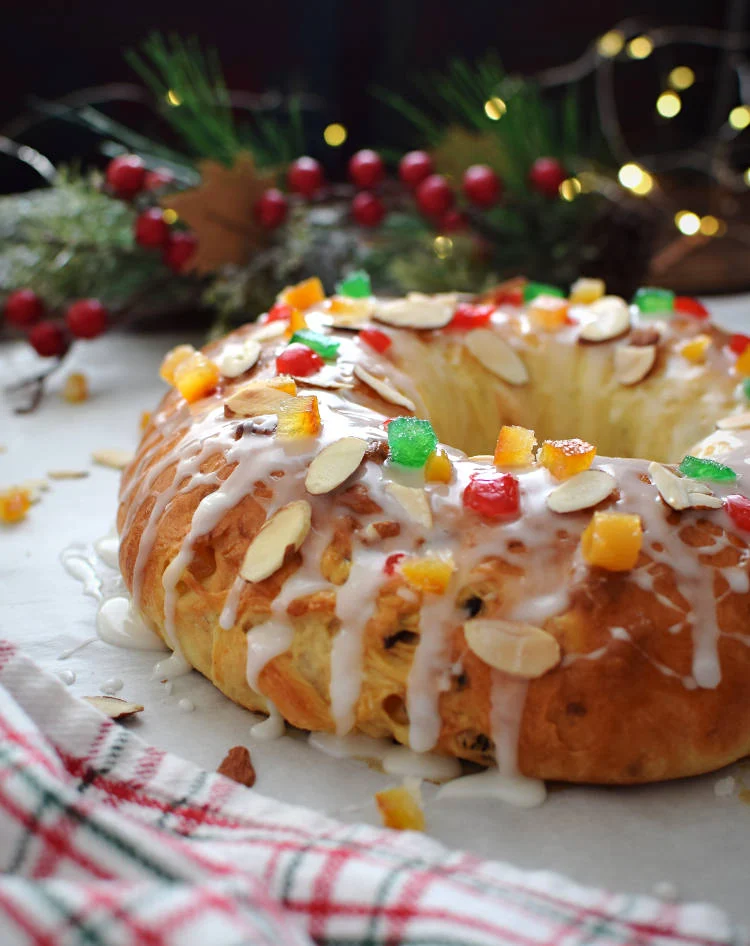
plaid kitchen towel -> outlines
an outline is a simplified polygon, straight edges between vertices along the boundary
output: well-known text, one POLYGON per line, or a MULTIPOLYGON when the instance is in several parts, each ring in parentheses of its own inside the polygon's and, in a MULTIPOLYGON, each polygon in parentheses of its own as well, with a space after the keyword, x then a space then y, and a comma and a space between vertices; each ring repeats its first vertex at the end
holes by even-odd
POLYGON ((744 935, 718 910, 707 905, 662 903, 654 899, 580 887, 554 874, 527 872, 445 848, 424 836, 339 823, 309 810, 282 804, 152 747, 73 696, 9 644, 0 642, 0 919, 0 945, 7 946, 300 946, 315 943, 331 946, 499 946, 713 946, 745 943, 744 935))

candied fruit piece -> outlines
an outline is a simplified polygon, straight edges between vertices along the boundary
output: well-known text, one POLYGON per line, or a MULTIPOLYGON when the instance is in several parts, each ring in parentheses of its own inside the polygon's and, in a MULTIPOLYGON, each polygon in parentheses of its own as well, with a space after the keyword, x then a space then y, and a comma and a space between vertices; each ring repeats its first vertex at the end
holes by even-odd
POLYGON ((501 428, 497 441, 494 457, 494 463, 498 466, 509 466, 514 467, 531 465, 534 460, 533 452, 537 442, 534 431, 520 426, 505 425, 501 428))
POLYGON ((430 455, 436 448, 438 439, 429 421, 411 417, 396 417, 387 428, 390 457, 393 462, 410 468, 420 468, 424 466, 430 455))
POLYGON ((542 294, 535 297, 529 305, 528 315, 533 326, 542 331, 553 332, 563 327, 567 322, 568 302, 560 297, 542 294))
POLYGON ((416 793, 405 786, 399 786, 377 792, 374 797, 384 826, 396 830, 424 831, 426 824, 420 798, 416 793))
POLYGON ((160 368, 160 375, 163 380, 170 384, 174 384, 174 374, 177 366, 196 353, 196 351, 192 345, 179 345, 172 349, 165 355, 160 368))
POLYGON ((543 295, 564 298, 565 296, 564 292, 556 286, 535 282, 527 282, 523 289, 523 301, 527 304, 537 297, 543 295))
POLYGON ((265 323, 277 321, 290 321, 293 313, 293 308, 288 304, 277 302, 270 309, 264 321, 265 323))
POLYGON ((747 347, 738 357, 735 363, 735 367, 738 373, 744 376, 750 376, 750 347, 747 347))
POLYGON ((729 341, 729 347, 732 352, 738 355, 742 354, 747 349, 750 344, 750 336, 741 333, 731 334, 729 341))
POLYGON ((383 570, 386 575, 392 576, 395 572, 399 564, 399 562, 405 558, 405 553, 401 552, 397 553, 393 553, 386 558, 384 565, 383 570))
POLYGON ((414 557, 401 562, 398 569, 400 573, 411 586, 424 592, 439 595, 444 594, 448 587, 452 575, 455 570, 455 565, 452 559, 434 558, 425 557, 421 558, 414 557))
POLYGON ((675 294, 669 289, 654 287, 642 287, 637 290, 633 299, 633 303, 643 314, 668 313, 673 311, 675 294))
POLYGON ((583 277, 576 280, 572 285, 570 289, 569 298, 570 303, 583 305, 590 304, 605 295, 606 289, 605 282, 600 279, 583 277))
POLYGON ((742 383, 742 388, 744 396, 750 401, 750 378, 746 378, 742 383))
POLYGON ((303 313, 298 309, 292 308, 287 327, 285 330, 285 337, 290 338, 298 331, 303 330, 308 328, 306 319, 303 313))
POLYGON ((520 492, 519 483, 515 476, 509 473, 498 474, 485 472, 471 474, 469 483, 464 491, 462 501, 465 506, 488 518, 508 518, 518 515, 520 508, 520 492))
POLYGON ((687 360, 695 364, 699 364, 705 361, 707 352, 712 343, 711 337, 705 334, 699 334, 682 344, 679 349, 679 353, 687 360))
POLYGON ((358 337, 377 352, 383 353, 391 347, 392 343, 392 339, 384 332, 378 329, 372 328, 367 328, 360 331, 358 337))
POLYGON ((446 326, 446 330, 469 330, 487 325, 496 309, 495 305, 489 304, 461 303, 457 307, 450 323, 446 326))
POLYGON ((678 468, 680 473, 689 478, 717 482, 733 482, 737 479, 737 475, 733 469, 712 459, 705 459, 688 455, 683 458, 678 468))
POLYGON ((19 522, 24 519, 31 505, 31 498, 28 490, 21 487, 12 487, 8 489, 0 492, 0 522, 7 524, 14 524, 19 522))
POLYGON ((636 566, 642 543, 642 527, 640 517, 636 514, 595 512, 589 524, 581 537, 581 546, 584 559, 589 565, 596 566, 611 571, 628 571, 636 566))
POLYGON ((538 454, 537 458, 550 472, 557 479, 567 479, 589 468, 596 454, 596 448, 592 445, 577 438, 565 440, 544 441, 538 454))
POLYGON ((279 405, 277 414, 278 420, 276 434, 283 439, 296 439, 318 435, 321 428, 321 423, 317 396, 299 396, 279 405))
POLYGON ((351 273, 336 285, 336 291, 343 296, 347 296, 353 298, 366 298, 372 295, 371 283, 369 274, 365 270, 360 270, 351 273))
POLYGON ((150 411, 143 410, 141 414, 139 424, 139 428, 141 432, 145 431, 145 430, 150 422, 152 416, 150 411))
POLYGON ((74 372, 69 375, 65 381, 62 393, 63 398, 70 403, 80 403, 87 400, 89 394, 86 376, 82 373, 74 372))
POLYGON ((306 309, 325 299, 325 292, 321 280, 317 277, 311 277, 294 285, 285 288, 280 295, 280 301, 301 310, 306 309))
POLYGON ((324 361, 319 354, 304 344, 296 343, 290 345, 276 357, 276 367, 278 372, 299 377, 306 377, 321 369, 324 365, 324 361))
POLYGON ((450 460, 444 450, 439 449, 432 452, 428 458, 425 467, 425 479, 429 482, 442 482, 447 483, 451 481, 453 473, 453 468, 450 460))
POLYGON ((325 335, 313 331, 309 329, 302 329, 294 333, 291 338, 291 343, 301 343, 314 351, 326 360, 335 360, 338 355, 338 350, 340 346, 340 342, 325 335))
POLYGON ((724 501, 725 510, 732 521, 737 527, 743 530, 750 531, 750 499, 740 494, 733 494, 726 497, 724 501))
POLYGON ((174 371, 174 385, 187 402, 192 403, 209 394, 215 389, 220 377, 220 372, 217 365, 200 352, 196 352, 178 363, 174 371))
POLYGON ((692 297, 680 296, 676 296, 674 300, 674 311, 689 315, 695 318, 702 319, 708 319, 710 314, 708 310, 699 300, 692 297))

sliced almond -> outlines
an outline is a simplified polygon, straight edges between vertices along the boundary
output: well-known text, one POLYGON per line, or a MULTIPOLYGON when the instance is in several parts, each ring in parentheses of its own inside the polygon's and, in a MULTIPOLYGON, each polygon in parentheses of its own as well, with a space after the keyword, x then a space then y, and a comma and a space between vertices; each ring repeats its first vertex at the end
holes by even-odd
POLYGON ((742 413, 730 415, 721 419, 716 422, 716 427, 721 430, 738 430, 750 428, 750 410, 742 413))
POLYGON ((454 294, 427 295, 415 292, 407 294, 406 298, 379 302, 376 306, 373 316, 377 321, 397 327, 428 330, 442 328, 452 320, 458 296, 454 294))
POLYGON ((354 437, 344 437, 323 448, 311 462, 305 480, 305 486, 308 492, 314 495, 326 494, 339 486, 355 472, 360 465, 368 446, 367 441, 354 437))
POLYGON ((282 389, 291 380, 280 377, 274 379, 251 381, 236 390, 224 401, 225 409, 237 416, 249 417, 277 413, 281 405, 292 399, 294 395, 282 389))
POLYGON ((432 528, 433 522, 432 513, 427 495, 424 489, 420 487, 410 487, 396 482, 388 482, 385 486, 386 491, 396 500, 407 513, 411 519, 426 529, 432 528))
POLYGON ((47 472, 47 477, 55 480, 78 479, 89 477, 89 471, 85 470, 75 470, 59 469, 57 470, 51 470, 47 472))
POLYGON ((274 339, 284 335, 288 326, 286 321, 282 320, 275 320, 275 321, 263 324, 257 327, 254 332, 253 337, 258 342, 274 339))
POLYGON ((668 506, 677 511, 686 509, 691 507, 692 503, 690 498, 689 491, 692 481, 678 476, 662 464, 651 462, 648 468, 648 472, 661 497, 668 506))
POLYGON ((331 390, 352 389, 354 386, 352 382, 338 377, 334 373, 329 374, 325 373, 325 368, 323 371, 304 377, 294 375, 294 379, 298 385, 331 390))
POLYGON ((231 345, 224 352, 218 361, 218 366, 222 375, 229 378, 237 378, 255 365, 260 355, 261 347, 257 340, 249 338, 237 345, 231 345))
POLYGON ((614 371, 616 379, 622 386, 631 386, 637 384, 649 374, 655 364, 657 351, 656 346, 642 346, 621 345, 616 348, 614 358, 614 371))
POLYGON ((538 678, 558 664, 562 658, 558 642, 551 634, 533 625, 513 621, 476 618, 464 623, 463 628, 468 648, 485 663, 510 675, 527 679, 538 678))
POLYGON ((398 522, 391 520, 384 520, 368 524, 365 528, 360 531, 359 537, 363 544, 368 546, 375 545, 388 538, 397 537, 400 533, 401 528, 398 522))
POLYGON ((602 470, 586 470, 572 477, 554 489, 547 497, 546 501, 548 508, 557 513, 568 513, 592 508, 606 499, 616 489, 617 483, 612 475, 602 470))
POLYGON ((92 696, 81 698, 112 720, 118 720, 130 717, 144 710, 144 706, 139 704, 133 703, 123 699, 111 696, 92 696))
POLYGON ((592 304, 589 308, 589 314, 594 317, 582 326, 578 336, 580 341, 592 343, 600 343, 612 340, 623 335, 630 330, 630 311, 625 300, 617 296, 604 296, 592 304))
POLYGON ((93 451, 92 458, 95 463, 114 469, 122 470, 129 465, 132 460, 134 455, 132 451, 116 448, 104 448, 93 451))
POLYGON ((482 365, 502 380, 514 386, 525 385, 529 380, 528 372, 524 363, 516 351, 503 338, 489 329, 479 328, 471 331, 466 334, 464 341, 466 347, 482 365))
POLYGON ((706 493, 702 491, 697 491, 690 488, 688 492, 691 508, 700 509, 713 509, 720 508, 724 505, 722 498, 711 493, 706 493))
POLYGON ((268 519, 248 547, 239 574, 246 580, 253 583, 260 582, 276 572, 283 563, 287 551, 291 546, 296 551, 301 547, 310 530, 311 524, 311 507, 306 500, 297 500, 284 506, 268 519))
POLYGON ((360 365, 354 365, 354 375, 361 381, 373 390, 384 400, 395 405, 404 407, 408 410, 415 411, 416 409, 414 402, 391 386, 388 382, 373 375, 360 365))

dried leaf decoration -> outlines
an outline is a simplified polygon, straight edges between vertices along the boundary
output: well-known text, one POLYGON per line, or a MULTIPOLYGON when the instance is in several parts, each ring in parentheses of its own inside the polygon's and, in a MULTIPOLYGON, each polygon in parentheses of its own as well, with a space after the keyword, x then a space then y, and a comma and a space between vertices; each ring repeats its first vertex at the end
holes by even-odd
POLYGON ((184 222, 192 228, 198 240, 198 247, 188 268, 202 275, 216 271, 226 264, 244 265, 252 252, 267 241, 268 232, 255 221, 253 210, 262 193, 274 184, 274 173, 258 173, 252 154, 243 151, 236 158, 231 168, 213 160, 205 160, 198 163, 202 181, 197 187, 164 197, 160 202, 163 207, 173 209, 184 222))

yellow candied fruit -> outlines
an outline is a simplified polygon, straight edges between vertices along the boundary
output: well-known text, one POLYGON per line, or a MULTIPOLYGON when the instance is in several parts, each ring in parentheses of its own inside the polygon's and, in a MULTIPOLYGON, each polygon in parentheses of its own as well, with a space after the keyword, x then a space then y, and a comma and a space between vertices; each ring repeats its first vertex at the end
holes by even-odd
POLYGON ((256 383, 269 386, 295 397, 297 393, 297 385, 295 379, 289 375, 278 375, 256 383))
POLYGON ((453 473, 452 463, 444 450, 439 449, 432 452, 426 461, 425 470, 425 479, 429 482, 442 482, 447 483, 451 481, 453 473))
POLYGON ((142 411, 139 422, 139 428, 141 432, 145 431, 145 430, 150 422, 152 415, 150 411, 142 411))
POLYGON ((712 343, 711 337, 704 334, 700 334, 681 345, 679 352, 683 357, 692 363, 696 364, 700 364, 705 361, 707 352, 712 343))
POLYGON ((11 487, 4 491, 0 492, 0 522, 7 524, 14 524, 19 522, 24 519, 31 505, 31 498, 27 489, 20 487, 11 487))
POLYGON ((403 561, 398 568, 399 572, 412 587, 427 593, 441 595, 446 592, 452 575, 455 570, 455 563, 450 559, 426 558, 410 558, 403 561))
POLYGON ((182 396, 190 403, 194 402, 207 395, 215 389, 220 377, 220 372, 217 365, 200 352, 196 352, 178 363, 174 371, 174 385, 182 396))
POLYGON ((745 376, 750 376, 750 345, 738 356, 735 366, 737 372, 745 376))
POLYGON ((317 396, 300 396, 279 405, 278 412, 277 436, 283 439, 295 439, 318 435, 321 428, 321 423, 317 396))
POLYGON ((279 297, 282 302, 302 310, 306 309, 317 303, 321 302, 326 298, 324 289, 321 280, 317 277, 312 277, 284 289, 279 297))
POLYGON ((520 426, 509 425, 502 427, 498 436, 494 457, 494 465, 515 467, 520 466, 527 466, 533 463, 534 459, 533 451, 537 443, 534 431, 520 426))
POLYGON ((405 786, 398 786, 378 792, 374 796, 384 826, 397 830, 403 830, 424 831, 426 826, 424 814, 419 798, 405 786))
POLYGON ((174 384, 174 376, 177 366, 196 353, 194 346, 185 344, 177 346, 169 351, 165 356, 160 367, 160 375, 163 380, 170 384, 174 384))
POLYGON ((640 517, 635 514, 596 512, 581 537, 581 544, 584 560, 590 565, 595 566, 611 571, 628 571, 635 567, 641 549, 643 532, 640 517))
POLYGON ((579 304, 583 305, 593 303, 604 295, 606 291, 606 286, 604 281, 600 279, 582 277, 576 280, 572 285, 570 289, 569 300, 572 304, 579 304))
POLYGON ((290 318, 285 329, 285 335, 288 339, 296 332, 309 327, 304 315, 299 309, 293 308, 290 318))
POLYGON ((544 441, 538 453, 537 458, 550 472, 556 479, 567 479, 589 468, 596 454, 596 448, 592 445, 577 438, 565 440, 544 441))
POLYGON ((566 324, 569 305, 567 300, 549 295, 539 295, 529 303, 528 316, 532 325, 540 331, 553 332, 557 331, 566 324))
POLYGON ((87 400, 89 393, 87 380, 84 374, 76 372, 69 374, 65 381, 62 393, 63 398, 70 403, 81 403, 87 400))

